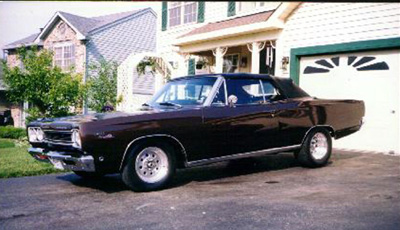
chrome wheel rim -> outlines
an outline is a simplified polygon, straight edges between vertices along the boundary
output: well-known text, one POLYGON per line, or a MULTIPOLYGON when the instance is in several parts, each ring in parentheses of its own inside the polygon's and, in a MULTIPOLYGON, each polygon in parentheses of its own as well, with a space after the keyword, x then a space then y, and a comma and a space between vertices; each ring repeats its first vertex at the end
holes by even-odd
POLYGON ((135 163, 135 167, 136 173, 141 180, 148 183, 155 183, 165 178, 168 173, 168 168, 169 164, 168 162, 168 158, 165 152, 161 149, 157 147, 147 147, 140 152, 137 157, 135 163))
POLYGON ((319 133, 315 133, 313 137, 311 138, 310 147, 310 152, 314 159, 319 160, 320 160, 325 157, 328 152, 328 141, 326 136, 322 133, 317 132, 319 133))

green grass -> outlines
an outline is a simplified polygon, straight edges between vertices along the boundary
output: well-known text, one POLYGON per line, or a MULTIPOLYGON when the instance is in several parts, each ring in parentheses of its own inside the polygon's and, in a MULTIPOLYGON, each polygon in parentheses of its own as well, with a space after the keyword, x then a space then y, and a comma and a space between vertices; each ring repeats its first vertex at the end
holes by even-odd
POLYGON ((14 142, 10 140, 6 140, 0 139, 0 149, 5 148, 10 148, 15 147, 15 143, 14 142))
POLYGON ((0 139, 0 178, 6 178, 27 176, 42 175, 46 174, 55 173, 66 172, 62 170, 55 169, 52 164, 48 163, 40 162, 36 160, 29 154, 27 150, 29 147, 28 143, 15 142, 9 139, 0 139))

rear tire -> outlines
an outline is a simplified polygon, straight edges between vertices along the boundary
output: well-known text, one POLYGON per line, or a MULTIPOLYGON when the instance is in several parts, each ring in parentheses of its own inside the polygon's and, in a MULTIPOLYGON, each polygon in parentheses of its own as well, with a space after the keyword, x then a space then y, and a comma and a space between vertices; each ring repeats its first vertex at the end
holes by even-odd
POLYGON ((130 189, 136 192, 140 192, 157 190, 165 187, 172 179, 175 173, 176 168, 175 159, 173 148, 166 144, 154 143, 150 143, 133 148, 128 157, 125 165, 122 171, 122 180, 130 189))
POLYGON ((295 152, 295 156, 300 164, 305 167, 314 168, 325 166, 328 162, 331 155, 332 149, 332 141, 331 137, 329 133, 326 129, 321 128, 317 128, 310 131, 307 136, 301 148, 298 152, 295 152))

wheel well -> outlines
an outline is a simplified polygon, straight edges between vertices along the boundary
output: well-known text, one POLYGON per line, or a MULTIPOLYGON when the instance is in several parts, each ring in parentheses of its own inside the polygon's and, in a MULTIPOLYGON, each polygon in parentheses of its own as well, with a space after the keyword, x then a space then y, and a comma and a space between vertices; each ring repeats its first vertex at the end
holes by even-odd
POLYGON ((176 139, 171 136, 163 136, 159 135, 161 136, 154 136, 138 138, 131 142, 128 146, 125 152, 120 166, 120 170, 122 170, 124 165, 125 165, 129 152, 136 147, 142 145, 147 145, 153 142, 166 144, 172 147, 176 158, 177 168, 185 167, 185 162, 187 161, 186 157, 186 153, 184 148, 180 142, 176 139))
POLYGON ((326 125, 316 125, 318 126, 314 126, 309 129, 305 134, 303 138, 302 143, 304 143, 304 141, 306 138, 309 132, 315 129, 321 129, 319 128, 325 129, 327 130, 332 138, 335 138, 335 131, 332 126, 326 125))

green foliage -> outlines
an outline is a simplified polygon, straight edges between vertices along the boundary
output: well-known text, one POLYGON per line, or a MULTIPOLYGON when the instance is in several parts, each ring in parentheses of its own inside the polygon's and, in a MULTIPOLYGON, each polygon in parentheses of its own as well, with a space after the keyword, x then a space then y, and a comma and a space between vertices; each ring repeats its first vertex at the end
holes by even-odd
POLYGON ((122 97, 117 97, 117 69, 118 65, 114 62, 109 62, 103 59, 99 62, 95 63, 90 66, 89 76, 87 82, 88 107, 96 111, 97 112, 101 112, 102 108, 107 105, 111 105, 115 108, 117 104, 121 101, 122 97))
POLYGON ((9 67, 4 60, 3 63, 4 77, 3 75, 4 82, 8 88, 7 95, 12 102, 28 101, 36 109, 28 111, 33 113, 32 115, 36 117, 57 117, 71 115, 70 109, 72 106, 81 108, 84 94, 84 86, 80 75, 69 72, 64 72, 58 67, 53 65, 53 52, 46 50, 42 50, 38 51, 36 46, 31 49, 21 48, 17 49, 18 59, 22 61, 24 67, 9 67))
POLYGON ((144 75, 146 73, 148 66, 151 70, 150 71, 153 75, 156 69, 156 63, 155 59, 150 57, 147 57, 138 63, 137 68, 137 73, 138 73, 140 77, 140 75, 144 75))
POLYGON ((1 126, 0 129, 0 138, 20 139, 26 137, 26 130, 23 128, 18 128, 11 126, 1 126))
POLYGON ((32 107, 26 110, 26 112, 30 115, 26 117, 26 124, 28 124, 32 121, 37 120, 39 118, 43 117, 42 113, 41 113, 37 107, 32 107))

